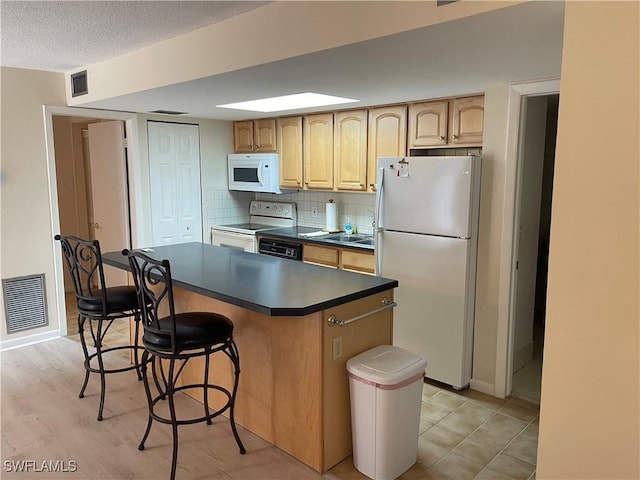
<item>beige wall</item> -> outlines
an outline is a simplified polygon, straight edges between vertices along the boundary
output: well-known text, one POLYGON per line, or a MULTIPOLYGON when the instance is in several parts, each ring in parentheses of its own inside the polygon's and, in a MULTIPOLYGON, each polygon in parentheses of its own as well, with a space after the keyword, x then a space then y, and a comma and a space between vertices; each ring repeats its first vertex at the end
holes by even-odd
MULTIPOLYGON (((60 74, 1 67, 0 75, 1 123, 1 145, 0 149, 2 180, 1 193, 1 242, 0 252, 2 260, 0 274, 3 279, 33 274, 45 273, 49 326, 38 330, 43 333, 58 329, 53 272, 53 236, 49 208, 49 190, 45 149, 43 104, 64 105, 64 75, 60 74)), ((6 339, 6 323, 4 306, 1 307, 2 323, 0 339, 6 339)), ((34 331, 13 334, 12 338, 29 335, 34 331)))
POLYGON ((66 79, 69 105, 76 105, 148 89, 218 74, 392 34, 523 3, 523 0, 500 1, 461 2, 436 9, 436 1, 312 2, 275 2, 242 15, 104 62, 88 66, 87 73, 90 90, 87 95, 73 98, 70 94, 69 74, 66 79), (222 45, 227 48, 207 48, 207 45, 222 45))
POLYGON ((566 2, 564 44, 551 232, 549 281, 543 374, 537 479, 640 479, 640 406, 639 253, 640 243, 639 228, 640 36, 640 3, 635 2, 566 2))
POLYGON ((496 371, 496 347, 499 311, 500 264, 502 253, 506 171, 506 144, 509 89, 508 85, 488 86, 485 92, 485 125, 482 157, 482 175, 480 207, 476 299, 476 315, 474 329, 474 347, 472 388, 493 394, 496 371))

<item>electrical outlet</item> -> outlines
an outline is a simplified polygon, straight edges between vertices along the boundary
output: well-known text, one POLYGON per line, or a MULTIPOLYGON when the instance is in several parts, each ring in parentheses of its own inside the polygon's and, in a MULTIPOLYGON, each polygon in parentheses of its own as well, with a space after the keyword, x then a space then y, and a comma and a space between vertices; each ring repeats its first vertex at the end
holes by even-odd
POLYGON ((316 218, 318 217, 318 209, 317 205, 312 205, 311 208, 311 217, 316 218))
POLYGON ((341 336, 333 338, 333 358, 334 360, 342 356, 343 347, 342 342, 342 337, 341 336))

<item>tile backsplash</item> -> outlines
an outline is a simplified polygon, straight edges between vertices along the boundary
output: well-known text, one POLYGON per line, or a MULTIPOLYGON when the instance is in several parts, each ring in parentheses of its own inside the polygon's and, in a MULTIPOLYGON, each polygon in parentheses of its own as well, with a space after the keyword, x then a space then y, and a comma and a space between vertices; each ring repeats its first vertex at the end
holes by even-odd
POLYGON ((359 233, 372 234, 375 203, 375 193, 360 193, 300 191, 293 193, 286 193, 277 196, 273 195, 257 194, 256 198, 260 200, 267 200, 297 203, 298 225, 323 229, 326 224, 326 204, 331 198, 337 205, 337 221, 339 229, 344 230, 344 225, 349 221, 352 226, 356 227, 359 233), (314 206, 317 210, 317 216, 313 217, 314 206))
POLYGON ((206 236, 210 230, 211 226, 232 224, 246 222, 250 219, 248 214, 250 201, 254 199, 269 201, 297 203, 298 225, 321 229, 325 227, 326 219, 325 205, 332 199, 337 204, 338 220, 338 228, 343 229, 348 220, 360 233, 371 234, 375 203, 375 194, 334 192, 318 192, 302 191, 277 195, 269 194, 256 194, 248 192, 230 192, 225 186, 204 189, 205 198, 203 216, 203 225, 206 236), (313 216, 312 212, 315 206, 317 210, 317 216, 313 216))
POLYGON ((250 201, 254 199, 255 193, 229 191, 227 186, 217 186, 203 189, 204 198, 203 221, 203 229, 205 236, 205 240, 209 235, 211 226, 218 225, 226 225, 247 222, 249 218, 248 214, 250 201))

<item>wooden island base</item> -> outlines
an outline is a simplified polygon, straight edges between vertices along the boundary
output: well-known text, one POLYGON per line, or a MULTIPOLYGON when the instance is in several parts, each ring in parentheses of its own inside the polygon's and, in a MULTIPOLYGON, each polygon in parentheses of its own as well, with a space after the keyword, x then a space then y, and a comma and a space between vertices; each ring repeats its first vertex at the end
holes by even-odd
MULTIPOLYGON (((240 354, 241 372, 235 412, 236 422, 321 473, 332 467, 352 453, 349 384, 345 362, 350 358, 375 346, 392 343, 392 309, 379 312, 342 327, 329 325, 326 320, 331 314, 343 321, 381 308, 383 298, 393 300, 393 289, 304 316, 268 316, 179 288, 174 287, 177 311, 202 311, 217 312, 228 316, 235 324, 234 336, 240 354), (338 352, 334 360, 334 339, 338 352)), ((223 353, 212 356, 211 381, 229 388, 233 385, 231 363, 223 353)), ((182 373, 181 381, 185 383, 200 383, 203 373, 204 363, 191 360, 182 373)), ((222 395, 208 400, 212 408, 219 408, 223 402, 222 395)), ((199 393, 193 397, 203 401, 199 393)))

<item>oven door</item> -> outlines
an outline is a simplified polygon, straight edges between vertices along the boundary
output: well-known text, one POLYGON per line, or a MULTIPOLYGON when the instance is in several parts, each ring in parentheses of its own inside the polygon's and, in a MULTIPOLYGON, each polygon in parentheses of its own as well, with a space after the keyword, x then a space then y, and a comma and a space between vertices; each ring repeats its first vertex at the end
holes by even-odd
POLYGON ((256 242, 256 236, 253 234, 247 234, 231 232, 214 229, 212 227, 211 234, 211 243, 215 246, 221 246, 245 251, 253 253, 257 253, 256 242))

